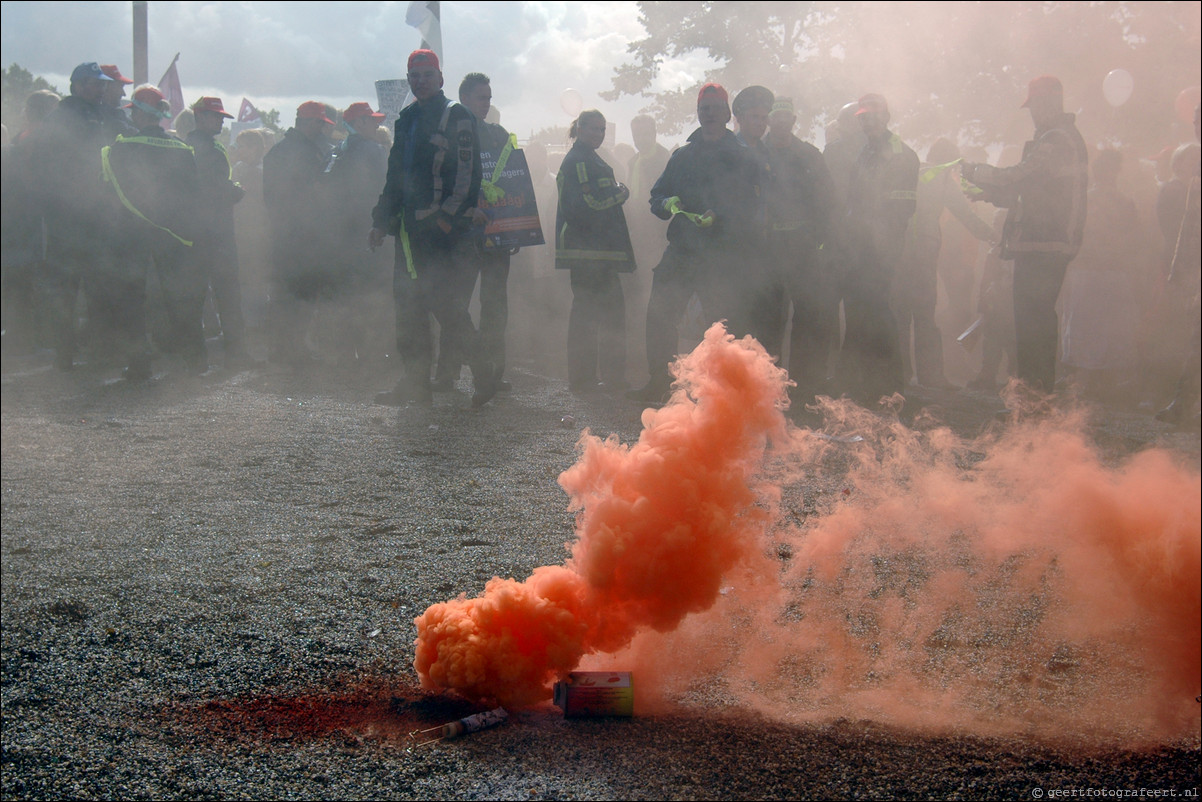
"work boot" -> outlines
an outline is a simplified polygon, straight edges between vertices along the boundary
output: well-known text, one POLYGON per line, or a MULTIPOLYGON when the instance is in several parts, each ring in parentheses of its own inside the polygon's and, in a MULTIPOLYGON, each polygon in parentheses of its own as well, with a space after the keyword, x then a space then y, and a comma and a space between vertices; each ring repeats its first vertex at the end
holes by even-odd
POLYGON ((472 401, 472 407, 478 408, 489 402, 496 394, 498 390, 498 382, 495 368, 492 362, 481 362, 472 368, 474 390, 472 401))

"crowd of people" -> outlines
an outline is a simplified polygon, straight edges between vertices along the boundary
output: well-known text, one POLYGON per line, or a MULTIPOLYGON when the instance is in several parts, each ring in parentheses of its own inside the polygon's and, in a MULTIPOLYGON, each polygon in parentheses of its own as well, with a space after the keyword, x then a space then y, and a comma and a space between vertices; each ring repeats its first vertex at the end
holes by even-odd
POLYGON ((505 391, 512 272, 517 317, 567 312, 566 339, 549 345, 543 331, 524 344, 527 355, 561 352, 573 394, 619 393, 646 405, 664 403, 672 388, 671 362, 698 330, 720 320, 735 337, 752 336, 790 372, 793 415, 806 420, 816 395, 845 396, 867 407, 898 404, 912 385, 951 391, 943 344, 955 340, 982 353, 967 389, 993 392, 1010 376, 1037 394, 1054 394, 1070 384, 1089 394, 1166 404, 1157 417, 1176 424, 1198 426, 1198 142, 1174 149, 1148 215, 1120 187, 1122 151, 1089 147, 1066 109, 1061 81, 1046 75, 1031 80, 1025 101, 1035 132, 1020 152, 962 154, 952 135, 935 138, 922 157, 892 129, 888 99, 872 92, 842 107, 828 126, 823 150, 797 137, 794 101, 760 85, 730 95, 724 86, 707 82, 697 95, 697 129, 674 151, 658 142, 655 119, 641 115, 629 123, 634 146, 604 145, 614 128, 599 109, 583 110, 570 126, 570 145, 556 167, 543 144, 529 143, 523 154, 548 240, 544 246, 498 248, 484 236, 498 176, 518 146, 516 138, 490 118, 492 87, 488 76, 470 72, 448 99, 438 56, 422 48, 409 56, 407 78, 412 98, 390 131, 366 101, 339 111, 316 100, 302 103, 284 136, 244 129, 228 149, 222 144, 226 112, 219 97, 202 97, 167 131, 168 103, 155 86, 139 86, 126 101, 128 81, 115 66, 83 63, 74 70, 68 97, 35 91, 26 102, 26 127, 4 150, 4 350, 51 346, 57 369, 71 371, 80 359, 122 368, 131 382, 150 378, 157 357, 175 358, 192 374, 209 371, 206 335, 219 329, 226 369, 263 366, 247 349, 247 318, 264 320, 268 362, 301 372, 315 367, 314 338, 329 337, 340 361, 377 376, 395 353, 403 375, 377 403, 428 406, 436 393, 457 389, 462 366, 469 366, 474 407, 505 391), (937 307, 952 306, 954 331, 941 330, 937 307), (557 269, 567 274, 560 290, 545 290, 557 269), (323 305, 339 313, 314 330, 323 305), (266 249, 249 234, 266 230, 266 249), (391 266, 382 245, 393 239, 391 266))

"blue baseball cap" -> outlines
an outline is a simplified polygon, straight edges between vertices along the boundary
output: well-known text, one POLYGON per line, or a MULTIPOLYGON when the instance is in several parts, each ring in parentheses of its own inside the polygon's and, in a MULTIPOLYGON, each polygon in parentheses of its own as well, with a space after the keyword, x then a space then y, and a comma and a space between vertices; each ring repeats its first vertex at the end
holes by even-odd
POLYGON ((99 64, 95 62, 79 64, 73 71, 70 78, 70 82, 73 83, 89 79, 96 79, 104 81, 113 81, 113 78, 105 74, 99 64))

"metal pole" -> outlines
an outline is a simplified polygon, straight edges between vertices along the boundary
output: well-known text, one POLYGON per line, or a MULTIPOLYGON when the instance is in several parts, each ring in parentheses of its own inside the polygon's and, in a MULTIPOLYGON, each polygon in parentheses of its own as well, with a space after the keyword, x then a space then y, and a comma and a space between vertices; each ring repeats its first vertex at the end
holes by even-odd
POLYGON ((149 82, 148 69, 148 3, 143 0, 132 2, 133 18, 133 75, 136 87, 149 82))

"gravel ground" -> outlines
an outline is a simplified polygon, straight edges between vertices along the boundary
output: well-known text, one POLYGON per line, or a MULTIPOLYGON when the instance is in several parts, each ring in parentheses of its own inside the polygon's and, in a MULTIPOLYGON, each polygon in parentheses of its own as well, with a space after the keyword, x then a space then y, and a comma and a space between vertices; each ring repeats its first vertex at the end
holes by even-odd
MULTIPOLYGON (((513 713, 508 724, 451 742, 412 749, 406 734, 479 710, 461 699, 422 693, 412 670, 414 617, 432 603, 479 592, 491 576, 525 578, 535 566, 561 564, 575 522, 556 477, 574 462, 581 428, 635 442, 642 411, 622 398, 574 399, 564 383, 519 364, 511 371, 514 389, 482 409, 471 410, 468 391, 438 395, 433 410, 393 410, 370 403, 393 379, 340 374, 296 376, 267 369, 184 378, 167 369, 147 384, 127 385, 112 371, 53 372, 41 358, 5 359, 3 383, 3 796, 7 798, 793 799, 798 798, 1036 798, 1060 789, 1160 789, 1197 795, 1198 739, 1137 749, 1084 749, 1034 740, 917 734, 848 718, 792 727, 700 694, 668 712, 625 719, 566 720, 551 704, 513 713)), ((1198 435, 1173 432, 1141 413, 1111 412, 1091 432, 1104 453, 1118 457, 1154 443, 1178 451, 1198 465, 1198 435)), ((922 397, 962 434, 980 430, 1002 406, 997 398, 967 393, 922 397)), ((838 487, 838 476, 827 476, 804 490, 838 487)))

